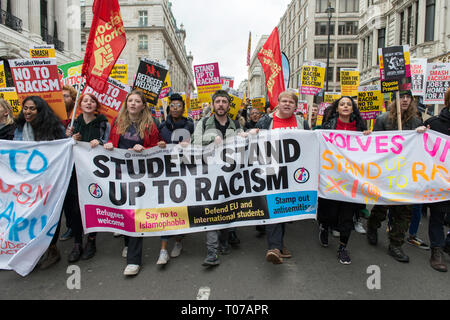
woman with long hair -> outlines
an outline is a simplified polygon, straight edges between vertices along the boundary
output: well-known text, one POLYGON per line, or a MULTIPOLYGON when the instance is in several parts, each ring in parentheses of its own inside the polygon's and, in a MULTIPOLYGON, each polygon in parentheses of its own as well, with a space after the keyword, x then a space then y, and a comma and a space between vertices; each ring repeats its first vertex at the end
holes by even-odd
POLYGON ((12 109, 11 106, 8 101, 4 100, 5 99, 0 98, 0 139, 7 140, 13 140, 14 136, 15 126, 12 109))
MULTIPOLYGON (((161 138, 158 129, 155 124, 151 115, 151 112, 147 106, 147 102, 145 96, 142 91, 134 90, 128 94, 122 107, 113 123, 108 143, 103 146, 107 150, 112 150, 116 148, 132 150, 136 152, 141 152, 144 150, 158 145, 163 148, 167 145, 161 138)), ((129 237, 125 236, 125 247, 122 253, 127 259, 127 266, 124 271, 124 275, 130 276, 138 274, 142 261, 142 253, 143 237, 129 237)))
MULTIPOLYGON (((338 258, 340 263, 345 264, 350 264, 351 260, 346 247, 350 237, 351 232, 353 228, 353 217, 355 210, 359 209, 359 204, 342 201, 330 200, 323 198, 319 198, 318 210, 319 232, 319 236, 320 242, 323 247, 328 247, 328 236, 329 228, 334 227, 340 233, 339 237, 340 243, 338 251, 338 258)), ((367 127, 358 110, 356 102, 350 96, 344 96, 334 101, 330 107, 326 122, 322 125, 322 129, 335 130, 358 131, 362 132, 366 135, 371 132, 367 127)))
MULTIPOLYGON (((50 141, 65 138, 64 128, 59 118, 54 113, 46 101, 38 96, 30 96, 25 98, 22 104, 22 109, 16 121, 16 125, 17 127, 14 134, 14 140, 21 141, 50 141)), ((41 269, 46 269, 60 260, 60 254, 56 244, 60 230, 60 221, 47 251, 43 256, 39 264, 41 269)))
MULTIPOLYGON (((93 94, 85 93, 78 98, 77 109, 83 111, 75 120, 73 126, 66 129, 66 135, 71 136, 78 141, 89 142, 92 148, 102 145, 108 141, 110 126, 106 117, 102 114, 98 114, 97 110, 100 104, 98 100, 93 94)), ((96 249, 96 233, 89 233, 86 245, 84 249, 82 248, 83 230, 80 207, 79 206, 76 173, 74 168, 64 204, 64 210, 67 219, 70 219, 74 238, 74 246, 68 257, 68 262, 71 263, 78 261, 79 259, 86 260, 91 258, 95 255, 96 249)))

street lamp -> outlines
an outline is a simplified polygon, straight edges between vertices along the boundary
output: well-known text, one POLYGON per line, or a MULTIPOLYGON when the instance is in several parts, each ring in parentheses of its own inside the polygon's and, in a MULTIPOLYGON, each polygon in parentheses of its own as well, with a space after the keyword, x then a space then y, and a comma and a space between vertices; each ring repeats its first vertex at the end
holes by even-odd
POLYGON ((326 93, 328 90, 328 77, 329 59, 330 41, 330 28, 332 15, 335 11, 335 10, 332 6, 331 8, 331 3, 332 2, 328 1, 328 6, 326 10, 324 11, 327 13, 328 19, 328 34, 327 51, 327 55, 326 74, 326 93))

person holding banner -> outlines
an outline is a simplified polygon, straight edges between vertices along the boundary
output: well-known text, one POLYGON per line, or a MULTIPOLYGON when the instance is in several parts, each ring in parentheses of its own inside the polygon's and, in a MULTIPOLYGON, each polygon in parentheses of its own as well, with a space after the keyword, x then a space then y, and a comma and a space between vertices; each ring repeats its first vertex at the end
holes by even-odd
MULTIPOLYGON (((174 93, 169 98, 168 114, 167 119, 160 124, 158 128, 161 137, 166 143, 175 144, 186 142, 190 142, 190 137, 194 130, 194 124, 192 119, 183 117, 183 115, 185 108, 185 103, 181 95, 174 93)), ((169 256, 167 249, 169 236, 161 236, 161 245, 160 254, 156 265, 163 265, 167 263, 171 257, 177 257, 180 255, 182 248, 182 236, 175 236, 175 244, 169 256)))
MULTIPOLYGON (((97 109, 100 104, 97 98, 92 94, 87 93, 80 96, 78 100, 77 110, 83 111, 74 122, 74 126, 66 128, 66 136, 71 136, 77 141, 89 142, 92 148, 102 145, 108 141, 110 126, 106 117, 102 114, 97 114, 97 109)), ((83 228, 78 200, 78 195, 76 173, 74 168, 70 181, 64 205, 64 211, 70 220, 74 238, 74 246, 68 258, 68 262, 71 263, 78 261, 80 258, 84 260, 90 259, 95 255, 96 249, 96 233, 89 234, 87 243, 84 249, 82 249, 83 232, 83 228)))
MULTIPOLYGON (((278 105, 276 111, 270 114, 266 114, 257 123, 256 128, 249 131, 250 134, 257 134, 261 130, 270 130, 280 128, 294 128, 302 130, 310 130, 307 121, 302 117, 304 116, 295 115, 298 103, 298 98, 294 91, 282 91, 278 98, 278 105)), ((268 251, 266 253, 266 260, 275 264, 283 264, 283 258, 289 258, 293 256, 284 245, 285 223, 279 223, 277 224, 270 224, 266 225, 266 231, 268 247, 268 251)))
MULTIPOLYGON (((192 144, 205 146, 213 143, 220 144, 225 140, 234 137, 238 129, 234 121, 227 115, 230 109, 231 97, 225 90, 217 90, 212 96, 212 109, 215 113, 211 116, 207 116, 201 119, 197 124, 192 137, 192 144)), ((230 233, 234 233, 231 237, 235 244, 240 242, 236 235, 234 230, 226 229, 222 230, 212 230, 206 232, 206 237, 207 255, 202 266, 215 266, 221 264, 218 255, 219 251, 223 254, 230 254, 230 247, 229 243, 230 233)))
MULTIPOLYGON (((23 100, 22 109, 16 121, 17 127, 14 134, 14 140, 19 141, 51 141, 65 138, 64 128, 60 120, 55 114, 45 100, 38 96, 28 96, 23 100)), ((46 269, 58 262, 60 259, 60 254, 56 244, 59 236, 60 228, 60 220, 59 222, 49 247, 39 263, 41 269, 46 269)))
MULTIPOLYGON (((393 258, 400 262, 409 262, 409 257, 403 251, 401 247, 405 241, 405 235, 408 230, 411 219, 412 205, 406 205, 387 206, 379 205, 375 205, 372 209, 367 224, 367 232, 366 234, 369 244, 376 245, 378 241, 377 229, 381 227, 381 222, 385 220, 387 215, 388 209, 391 220, 389 235, 390 242, 388 252, 393 258)), ((410 90, 400 91, 401 122, 403 130, 415 130, 422 133, 422 123, 417 114, 417 104, 414 100, 410 90)), ((397 106, 395 97, 389 106, 389 111, 378 116, 375 121, 374 127, 374 131, 385 131, 398 130, 397 117, 397 106)))
POLYGON ((5 99, 0 98, 0 139, 7 140, 13 140, 14 136, 15 128, 15 123, 14 121, 12 109, 8 101, 4 100, 5 99))
MULTIPOLYGON (((442 272, 447 272, 447 266, 444 261, 443 252, 450 254, 450 230, 445 238, 444 231, 445 218, 450 219, 450 201, 444 201, 446 202, 429 203, 430 213, 428 233, 429 235, 431 250, 430 264, 433 269, 442 272)), ((450 89, 448 89, 444 96, 445 107, 441 111, 439 115, 427 119, 424 124, 429 128, 448 136, 450 135, 450 89)))
MULTIPOLYGON (((328 247, 328 236, 329 228, 337 229, 339 232, 340 243, 338 251, 338 259, 341 264, 350 264, 351 260, 347 250, 347 244, 349 240, 351 232, 354 227, 353 216, 355 211, 359 209, 362 205, 355 203, 319 198, 318 207, 319 235, 320 242, 323 247, 328 247)), ((334 101, 329 110, 327 121, 322 125, 322 129, 333 130, 359 131, 366 135, 372 133, 367 128, 365 123, 360 114, 356 103, 350 96, 344 96, 334 101)))
MULTIPOLYGON (((161 138, 157 127, 153 120, 150 109, 147 106, 147 101, 143 92, 139 90, 133 90, 127 96, 116 118, 113 123, 108 142, 104 146, 105 149, 111 151, 115 148, 126 149, 139 152, 157 145, 163 148, 167 145, 161 138)), ((124 275, 129 276, 136 275, 139 273, 142 262, 143 237, 129 237, 125 236, 125 247, 122 253, 127 259, 127 265, 124 271, 124 275)))

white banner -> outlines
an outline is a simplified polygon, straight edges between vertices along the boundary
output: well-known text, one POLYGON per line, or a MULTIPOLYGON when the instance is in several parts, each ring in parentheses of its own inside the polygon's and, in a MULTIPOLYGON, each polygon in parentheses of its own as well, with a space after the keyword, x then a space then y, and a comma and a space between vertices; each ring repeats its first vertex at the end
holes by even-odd
POLYGON ((0 269, 12 269, 23 276, 31 272, 49 245, 57 226, 73 166, 72 148, 73 142, 72 138, 48 142, 35 142, 1 141, 0 158, 0 269))
POLYGON ((449 136, 430 130, 423 134, 419 134, 414 131, 397 131, 375 132, 370 135, 366 136, 356 132, 319 130, 320 137, 320 173, 319 196, 324 198, 359 203, 395 205, 409 203, 424 203, 444 201, 450 199, 450 177, 449 173, 450 143, 449 136))
POLYGON ((246 139, 239 137, 222 145, 183 148, 173 144, 164 149, 155 147, 140 153, 119 149, 109 152, 100 147, 93 149, 86 143, 78 143, 74 148, 75 163, 77 168, 78 188, 83 224, 86 232, 106 231, 119 232, 127 235, 154 236, 187 233, 226 228, 236 226, 263 224, 305 219, 314 219, 316 215, 318 163, 318 145, 315 132, 310 131, 288 130, 271 130, 246 139))

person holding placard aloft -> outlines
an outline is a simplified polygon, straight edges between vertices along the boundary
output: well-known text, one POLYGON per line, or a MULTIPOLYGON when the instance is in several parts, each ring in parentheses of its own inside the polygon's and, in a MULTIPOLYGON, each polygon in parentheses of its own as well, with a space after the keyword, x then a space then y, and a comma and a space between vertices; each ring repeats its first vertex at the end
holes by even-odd
MULTIPOLYGON (((391 221, 389 233, 389 238, 390 242, 388 252, 395 259, 400 262, 409 262, 409 257, 403 251, 401 247, 405 241, 405 235, 408 230, 411 219, 412 205, 399 205, 393 206, 375 205, 372 209, 367 225, 367 231, 366 235, 369 243, 372 245, 376 245, 378 241, 377 229, 381 227, 381 222, 385 220, 387 215, 387 211, 389 210, 391 221)), ((422 126, 422 121, 418 118, 417 109, 417 104, 414 100, 410 90, 400 91, 401 126, 403 130, 415 130, 421 133, 426 128, 422 126)), ((397 113, 397 103, 394 94, 394 98, 389 107, 388 112, 382 114, 376 118, 374 126, 374 131, 383 131, 398 130, 397 113)))
MULTIPOLYGON (((108 143, 104 144, 104 148, 111 151, 115 148, 126 149, 139 153, 146 149, 156 146, 165 148, 166 144, 161 138, 157 127, 153 120, 150 109, 147 106, 147 101, 143 92, 139 90, 133 90, 128 94, 122 107, 113 123, 108 143)), ((129 276, 136 275, 139 273, 142 262, 142 257, 143 237, 129 237, 125 236, 125 247, 122 253, 127 259, 127 265, 124 271, 124 275, 129 276)))
MULTIPOLYGON (((354 213, 361 205, 349 202, 325 199, 326 198, 319 198, 318 211, 318 219, 320 226, 319 236, 320 242, 323 247, 328 247, 328 236, 329 228, 337 229, 339 232, 340 245, 338 251, 338 258, 340 263, 345 264, 350 264, 351 260, 347 250, 347 244, 349 240, 351 232, 354 226, 353 217, 354 213)), ((360 131, 367 135, 371 133, 367 128, 365 123, 360 114, 356 103, 350 96, 344 96, 335 100, 328 111, 328 116, 326 122, 322 124, 322 129, 335 130, 356 131, 360 131)))

